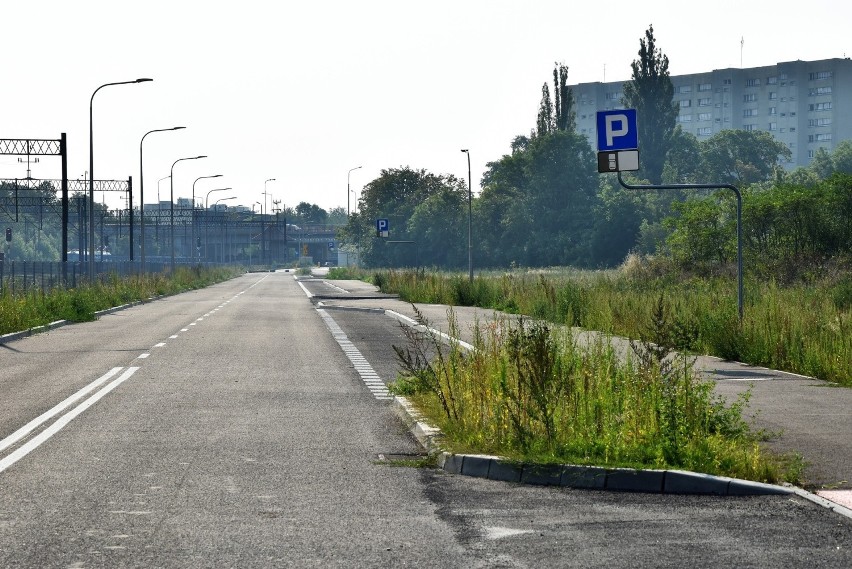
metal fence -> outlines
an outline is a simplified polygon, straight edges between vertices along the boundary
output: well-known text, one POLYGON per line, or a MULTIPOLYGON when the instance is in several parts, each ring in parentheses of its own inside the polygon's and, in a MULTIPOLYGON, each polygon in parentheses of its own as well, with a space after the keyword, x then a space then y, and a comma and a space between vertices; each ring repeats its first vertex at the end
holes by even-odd
MULTIPOLYGON (((0 261, 0 294, 23 294, 35 292, 46 292, 58 288, 71 289, 90 282, 87 263, 71 262, 0 261)), ((95 279, 102 282, 114 276, 123 277, 140 273, 140 266, 139 262, 121 261, 97 261, 95 265, 95 279)), ((146 266, 146 273, 163 272, 169 267, 169 263, 161 261, 147 261, 146 266)))

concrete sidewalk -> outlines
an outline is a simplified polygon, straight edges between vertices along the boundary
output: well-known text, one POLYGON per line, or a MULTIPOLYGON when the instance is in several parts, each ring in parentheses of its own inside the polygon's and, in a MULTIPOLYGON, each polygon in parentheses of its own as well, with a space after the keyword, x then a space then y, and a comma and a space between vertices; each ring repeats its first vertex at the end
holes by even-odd
MULTIPOLYGON (((805 474, 807 487, 823 497, 852 509, 852 389, 841 388, 826 382, 789 373, 723 360, 710 356, 698 356, 694 364, 703 377, 715 382, 718 395, 732 399, 750 390, 749 404, 746 413, 751 426, 768 434, 767 448, 779 453, 799 453, 806 463, 805 474)), ((315 300, 329 307, 361 309, 380 309, 414 319, 416 313, 410 304, 393 297, 369 298, 378 294, 375 286, 359 281, 325 281, 317 291, 315 300)), ((493 310, 470 307, 452 307, 462 341, 472 342, 474 324, 486 322, 499 315, 493 310)), ((426 317, 433 328, 446 332, 448 328, 448 307, 444 305, 416 304, 417 309, 426 317)), ((612 336, 611 341, 619 345, 619 349, 629 350, 627 339, 612 336)), ((581 337, 594 338, 598 333, 578 330, 581 337)))

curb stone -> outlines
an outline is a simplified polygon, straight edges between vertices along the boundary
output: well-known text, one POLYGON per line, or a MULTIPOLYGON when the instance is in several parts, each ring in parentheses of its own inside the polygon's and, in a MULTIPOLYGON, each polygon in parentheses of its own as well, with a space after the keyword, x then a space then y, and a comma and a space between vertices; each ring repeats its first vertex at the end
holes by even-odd
MULTIPOLYGON (((68 325, 74 324, 76 322, 65 320, 58 320, 45 325, 34 327, 26 330, 0 335, 0 345, 37 334, 50 331, 68 325)), ((159 296, 140 301, 136 301, 99 311, 93 313, 96 319, 101 316, 109 314, 136 306, 162 298, 162 296, 159 296)))
POLYGON ((669 494, 709 494, 726 496, 787 495, 796 494, 852 518, 852 511, 805 491, 788 487, 687 471, 675 470, 612 468, 578 465, 546 465, 514 462, 497 456, 449 453, 441 448, 442 435, 440 430, 428 424, 414 406, 404 397, 395 395, 393 404, 396 412, 411 431, 420 444, 430 453, 438 454, 438 467, 449 473, 523 484, 573 488, 669 494), (840 510, 848 510, 848 515, 840 510))

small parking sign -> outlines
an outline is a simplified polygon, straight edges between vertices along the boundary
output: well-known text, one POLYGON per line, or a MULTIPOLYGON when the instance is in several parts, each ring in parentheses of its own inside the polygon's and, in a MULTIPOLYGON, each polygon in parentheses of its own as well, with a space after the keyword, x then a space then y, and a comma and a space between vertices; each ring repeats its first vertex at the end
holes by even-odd
POLYGON ((382 237, 387 238, 389 235, 389 219, 377 219, 376 221, 377 237, 382 237))

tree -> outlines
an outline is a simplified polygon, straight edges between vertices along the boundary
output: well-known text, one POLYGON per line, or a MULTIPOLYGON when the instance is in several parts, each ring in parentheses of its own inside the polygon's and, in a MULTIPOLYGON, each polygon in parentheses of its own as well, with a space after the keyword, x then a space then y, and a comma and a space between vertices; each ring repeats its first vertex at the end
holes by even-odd
POLYGON ((297 223, 308 224, 314 224, 321 225, 326 223, 328 215, 326 211, 315 204, 310 204, 306 202, 300 202, 295 209, 295 215, 297 223))
POLYGON ((678 108, 673 101, 674 89, 669 73, 669 59, 656 46, 652 25, 645 33, 645 38, 640 40, 639 59, 631 63, 632 77, 630 82, 625 83, 622 102, 627 108, 636 108, 639 119, 639 138, 642 149, 640 156, 642 175, 652 183, 657 184, 661 183, 666 156, 671 147, 673 134, 675 130, 678 108))
POLYGON ((770 179, 773 175, 780 159, 789 159, 792 155, 790 149, 784 144, 775 140, 769 132, 761 131, 730 130, 722 130, 700 144, 705 166, 705 176, 709 183, 722 183, 738 185, 750 184, 770 179))
POLYGON ((704 183, 699 178, 701 177, 703 160, 700 143, 694 135, 685 131, 678 125, 672 135, 672 145, 667 155, 662 176, 662 181, 667 184, 682 183, 704 183))
MULTIPOLYGON (((416 170, 409 167, 382 170, 380 176, 365 186, 360 201, 361 210, 350 217, 346 226, 339 231, 339 237, 344 243, 356 245, 360 248, 362 259, 366 265, 376 267, 380 266, 391 267, 411 264, 411 252, 400 247, 388 247, 385 241, 375 237, 375 224, 377 219, 389 219, 392 241, 413 240, 417 238, 411 221, 418 206, 428 201, 433 196, 448 192, 462 195, 466 205, 467 193, 467 183, 451 175, 436 175, 423 170, 416 170)), ((435 210, 440 204, 449 202, 438 199, 430 201, 428 207, 421 211, 420 220, 430 219, 446 230, 446 223, 456 215, 454 211, 444 211, 444 220, 435 210)), ((419 227, 421 238, 424 231, 424 220, 419 227)), ((420 263, 430 263, 431 259, 423 258, 420 263)))
POLYGON ((576 117, 574 107, 573 93, 567 83, 568 79, 568 67, 563 64, 555 63, 553 74, 553 100, 547 82, 542 85, 542 98, 537 119, 537 128, 534 134, 541 136, 560 131, 574 131, 576 124, 576 117))

